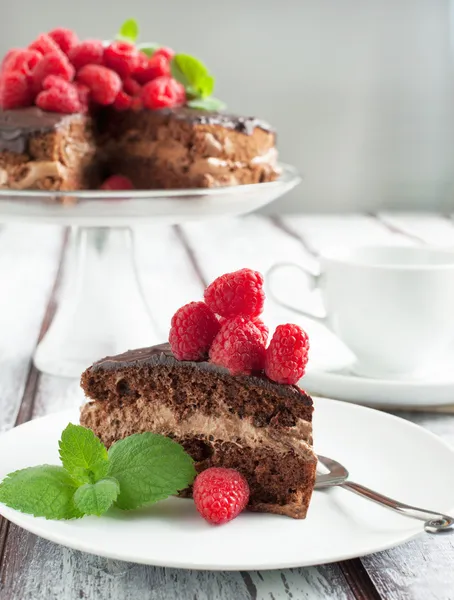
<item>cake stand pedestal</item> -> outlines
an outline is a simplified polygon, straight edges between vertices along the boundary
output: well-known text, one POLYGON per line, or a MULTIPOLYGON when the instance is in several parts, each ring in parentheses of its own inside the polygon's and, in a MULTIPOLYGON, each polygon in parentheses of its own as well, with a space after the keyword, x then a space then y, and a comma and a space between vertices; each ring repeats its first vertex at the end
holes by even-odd
POLYGON ((62 283, 59 289, 56 315, 36 351, 33 361, 39 370, 49 374, 68 377, 77 377, 96 360, 137 347, 149 346, 164 341, 149 311, 136 266, 133 226, 147 224, 158 226, 224 216, 237 216, 257 209, 276 199, 297 185, 299 178, 293 167, 282 165, 282 176, 274 182, 205 190, 139 191, 132 192, 92 191, 57 193, 30 191, 0 190, 0 222, 29 221, 36 223, 55 223, 71 227, 68 250, 65 254, 62 283))

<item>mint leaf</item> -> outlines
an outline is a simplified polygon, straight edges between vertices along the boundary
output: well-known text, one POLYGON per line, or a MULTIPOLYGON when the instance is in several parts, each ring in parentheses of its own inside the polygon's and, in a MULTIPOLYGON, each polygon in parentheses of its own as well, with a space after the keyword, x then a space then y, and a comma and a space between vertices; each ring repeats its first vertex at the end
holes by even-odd
POLYGON ((209 73, 205 65, 200 61, 194 57, 184 54, 176 54, 171 61, 171 66, 172 76, 185 86, 188 96, 199 98, 203 98, 211 95, 214 88, 214 79, 209 73))
POLYGON ((119 31, 116 37, 117 40, 127 41, 128 42, 135 43, 138 37, 139 33, 139 29, 138 24, 136 20, 131 18, 124 22, 119 31))
POLYGON ((202 110, 213 111, 218 111, 226 109, 226 104, 220 100, 216 98, 212 97, 208 97, 206 98, 198 98, 188 101, 187 104, 188 107, 202 110))
POLYGON ((48 519, 71 519, 83 517, 83 513, 74 505, 73 497, 78 485, 63 467, 46 465, 22 469, 10 474, 0 483, 0 501, 8 506, 21 512, 48 519))
POLYGON ((100 516, 110 508, 117 498, 120 491, 120 487, 118 481, 113 478, 105 478, 93 484, 89 483, 83 485, 77 489, 74 495, 74 503, 79 510, 86 515, 95 515, 100 516))
POLYGON ((156 50, 162 47, 162 44, 152 43, 148 43, 143 45, 138 46, 138 49, 149 57, 153 55, 156 50))
POLYGON ((60 457, 63 465, 70 475, 80 483, 94 483, 106 476, 108 469, 108 454, 106 448, 91 430, 78 425, 69 424, 63 432, 59 443, 60 457))
POLYGON ((180 445, 170 439, 160 435, 151 433, 144 433, 133 435, 115 443, 109 450, 109 476, 113 477, 119 482, 121 490, 116 502, 118 507, 125 510, 129 510, 164 499, 187 487, 193 480, 196 474, 192 459, 180 445))

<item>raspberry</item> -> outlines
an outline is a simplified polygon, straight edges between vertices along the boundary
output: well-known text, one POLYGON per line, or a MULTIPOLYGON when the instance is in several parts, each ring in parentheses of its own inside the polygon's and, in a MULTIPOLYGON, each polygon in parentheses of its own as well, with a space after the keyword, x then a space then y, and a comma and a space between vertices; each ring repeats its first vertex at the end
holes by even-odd
POLYGON ((262 312, 265 298, 263 287, 263 278, 261 274, 255 271, 248 269, 241 269, 241 270, 225 274, 219 277, 206 288, 204 295, 205 301, 215 313, 228 318, 239 315, 252 318, 256 317, 262 312))
POLYGON ((175 54, 174 50, 168 47, 160 47, 154 52, 152 56, 153 58, 157 56, 162 56, 169 62, 170 62, 175 54))
POLYGON ((76 33, 69 29, 61 28, 56 28, 48 33, 49 37, 59 46, 62 51, 66 54, 75 46, 77 45, 79 41, 76 33))
POLYGON ((101 65, 86 65, 79 71, 77 76, 79 81, 89 87, 94 101, 101 105, 109 105, 113 103, 122 87, 122 83, 118 74, 111 70, 101 65))
POLYGON ((45 34, 41 34, 37 39, 28 46, 28 50, 34 50, 39 51, 42 55, 53 54, 60 52, 60 47, 49 35, 45 34))
POLYGON ((159 77, 170 77, 171 73, 169 61, 162 55, 155 56, 155 54, 150 57, 145 65, 141 64, 136 69, 133 76, 142 84, 147 83, 159 77))
POLYGON ((114 175, 106 179, 100 187, 100 189, 105 190, 131 190, 135 188, 132 183, 127 177, 120 175, 114 175))
POLYGON ((142 87, 141 86, 137 81, 130 77, 126 78, 123 82, 123 89, 127 94, 131 96, 135 96, 140 95, 142 87))
POLYGON ((121 89, 114 101, 113 106, 116 110, 120 111, 124 111, 130 109, 132 105, 132 97, 128 94, 122 90, 121 89))
POLYGON ((71 49, 68 54, 69 59, 77 71, 86 65, 90 64, 93 65, 102 64, 104 51, 103 43, 99 40, 87 40, 78 44, 71 49))
POLYGON ((213 341, 209 353, 210 361, 215 364, 222 366, 228 369, 232 375, 245 374, 249 374, 254 371, 258 371, 263 370, 265 361, 265 346, 263 340, 263 333, 251 322, 242 317, 236 317, 235 319, 229 320, 223 325, 213 341))
POLYGON ((207 357, 210 346, 221 327, 212 311, 202 302, 191 302, 178 309, 172 318, 169 336, 169 342, 173 353, 177 360, 187 360, 198 361, 203 360, 207 357))
POLYGON ((43 55, 36 50, 30 50, 27 49, 23 50, 15 50, 11 51, 6 55, 2 65, 1 72, 14 71, 20 71, 26 74, 31 73, 41 59, 43 55))
MULTIPOLYGON (((269 329, 265 323, 259 318, 258 317, 253 319, 252 318, 252 323, 258 328, 261 333, 262 339, 265 346, 267 342, 269 333, 269 329)), ((230 320, 223 317, 218 317, 218 320, 221 326, 221 327, 230 320)))
POLYGON ((248 503, 250 493, 248 484, 245 478, 237 471, 233 469, 217 467, 212 467, 203 471, 196 477, 193 487, 193 496, 196 508, 204 519, 213 524, 222 524, 230 521, 238 516, 246 507, 248 503))
POLYGON ((115 41, 108 46, 104 51, 103 61, 105 66, 117 72, 120 76, 123 79, 130 76, 135 71, 139 64, 139 52, 135 46, 127 42, 115 41))
POLYGON ((305 331, 297 325, 291 324, 285 324, 277 327, 266 352, 265 369, 266 375, 272 380, 278 383, 295 385, 304 374, 306 365, 308 361, 309 341, 308 337, 305 331))
POLYGON ((175 80, 169 77, 159 77, 148 83, 143 87, 141 95, 144 107, 150 109, 157 109, 165 107, 171 107, 184 104, 185 98, 184 86, 175 80))
POLYGON ((89 107, 91 95, 90 89, 85 85, 79 82, 74 82, 73 86, 74 85, 78 93, 79 100, 81 104, 81 112, 87 112, 89 107))
POLYGON ((30 84, 27 75, 19 71, 10 71, 3 74, 0 83, 0 107, 5 110, 31 106, 33 98, 31 93, 30 84))
POLYGON ((74 85, 61 79, 58 85, 41 91, 36 98, 35 102, 38 107, 45 111, 48 111, 62 113, 75 113, 80 112, 82 108, 77 89, 74 85))
POLYGON ((44 79, 50 75, 55 75, 69 82, 74 78, 75 71, 65 55, 60 50, 54 54, 44 55, 35 68, 32 75, 34 92, 37 93, 42 89, 44 79))

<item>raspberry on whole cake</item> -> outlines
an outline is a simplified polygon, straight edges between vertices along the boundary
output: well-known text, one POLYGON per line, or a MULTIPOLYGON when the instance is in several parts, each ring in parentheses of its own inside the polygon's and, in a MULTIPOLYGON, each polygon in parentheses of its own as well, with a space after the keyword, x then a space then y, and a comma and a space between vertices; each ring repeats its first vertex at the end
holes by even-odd
MULTIPOLYGON (((218 278, 209 288, 205 296, 211 303, 193 302, 180 309, 172 320, 170 343, 132 351, 98 361, 82 374, 81 385, 88 399, 81 412, 81 424, 93 430, 106 446, 134 433, 149 431, 170 437, 182 445, 192 457, 199 473, 211 468, 235 469, 244 477, 249 487, 248 510, 280 514, 300 519, 306 516, 314 486, 317 460, 312 447, 312 399, 296 385, 304 373, 309 345, 306 333, 296 325, 284 325, 278 327, 267 348, 263 322, 258 319, 256 307, 263 308, 262 276, 248 268, 218 278), (236 314, 223 319, 216 325, 217 316, 210 306, 227 307, 230 289, 235 290, 231 303, 236 306, 236 314)), ((186 489, 181 495, 192 496, 192 489, 186 489)))
POLYGON ((220 111, 224 104, 212 96, 214 80, 204 65, 195 58, 166 48, 136 46, 137 26, 128 21, 121 30, 121 38, 106 45, 100 40, 79 40, 74 32, 61 28, 42 34, 25 49, 12 49, 6 54, 0 67, 0 188, 17 189, 72 190, 96 188, 110 176, 125 176, 136 189, 205 188, 272 181, 279 176, 274 133, 269 125, 257 119, 230 115, 220 111))

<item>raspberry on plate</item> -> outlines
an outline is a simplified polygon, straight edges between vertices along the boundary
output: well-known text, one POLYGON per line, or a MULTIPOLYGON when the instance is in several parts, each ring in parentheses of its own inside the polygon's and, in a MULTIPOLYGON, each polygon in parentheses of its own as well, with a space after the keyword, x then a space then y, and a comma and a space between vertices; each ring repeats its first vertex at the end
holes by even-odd
POLYGON ((265 367, 265 373, 272 380, 278 383, 295 385, 301 378, 304 374, 306 365, 308 361, 309 341, 308 337, 305 331, 297 325, 291 324, 285 324, 277 327, 266 352, 265 367))
POLYGON ((121 41, 114 41, 104 51, 103 61, 105 66, 113 70, 119 74, 122 79, 130 76, 136 69, 139 63, 139 52, 133 44, 121 41))
POLYGON ((42 89, 42 85, 45 78, 50 75, 55 75, 69 82, 73 80, 75 72, 74 68, 71 64, 66 56, 60 50, 53 54, 48 54, 42 57, 35 68, 32 75, 33 81, 33 88, 36 94, 42 89))
POLYGON ((215 313, 227 318, 234 317, 240 315, 246 317, 254 318, 261 314, 264 305, 265 295, 263 288, 263 276, 259 273, 250 269, 245 268, 234 272, 225 274, 219 277, 206 288, 204 295, 205 301, 215 313))
POLYGON ((171 71, 169 61, 165 56, 161 54, 156 56, 156 53, 149 58, 145 64, 141 63, 136 69, 133 76, 142 84, 147 83, 159 77, 170 77, 171 71))
POLYGON ((142 88, 141 97, 145 108, 152 109, 157 109, 167 107, 173 107, 183 104, 185 100, 185 93, 184 86, 171 77, 159 77, 148 83, 142 88))
POLYGON ((87 86, 90 90, 94 101, 101 105, 108 105, 113 104, 122 86, 121 80, 118 74, 112 70, 100 65, 85 65, 78 73, 77 80, 87 86))
POLYGON ((47 34, 41 34, 37 39, 28 46, 28 49, 33 50, 38 50, 42 55, 53 54, 61 51, 59 45, 47 34))
POLYGON ((43 110, 46 111, 70 114, 80 112, 82 107, 81 106, 77 89, 73 84, 61 80, 60 84, 40 92, 36 98, 36 105, 43 110))
POLYGON ((238 317, 234 319, 226 321, 214 339, 209 352, 210 361, 215 364, 222 366, 228 369, 232 375, 245 374, 250 374, 251 372, 263 370, 265 362, 265 345, 263 339, 263 333, 255 326, 253 322, 242 317, 238 317))
POLYGON ((221 524, 229 522, 238 516, 246 507, 249 500, 250 492, 248 484, 243 475, 234 469, 217 467, 212 467, 201 472, 196 478, 193 485, 193 496, 196 508, 203 518, 210 523, 215 524, 221 524))
POLYGON ((71 48, 68 54, 68 58, 77 71, 86 65, 91 64, 91 65, 102 64, 103 60, 104 48, 103 43, 99 40, 86 40, 71 48))
POLYGON ((169 340, 172 352, 177 360, 183 360, 198 361, 203 360, 207 357, 209 349, 220 328, 219 323, 212 311, 202 302, 191 302, 178 309, 172 318, 169 340))
POLYGON ((118 191, 123 190, 131 190, 135 188, 129 178, 121 175, 113 175, 106 179, 100 187, 101 190, 114 190, 118 191))
POLYGON ((63 52, 66 54, 75 46, 79 43, 77 34, 73 31, 69 29, 63 28, 56 28, 48 33, 49 37, 55 41, 63 52))
POLYGON ((3 73, 0 82, 0 108, 6 110, 26 107, 31 105, 33 99, 28 78, 27 75, 19 71, 8 71, 10 72, 3 73))

